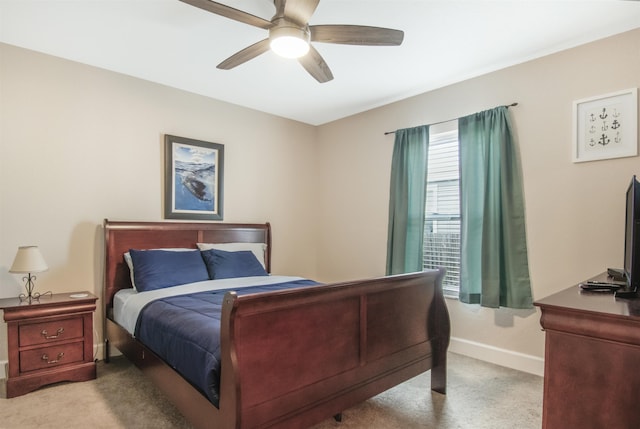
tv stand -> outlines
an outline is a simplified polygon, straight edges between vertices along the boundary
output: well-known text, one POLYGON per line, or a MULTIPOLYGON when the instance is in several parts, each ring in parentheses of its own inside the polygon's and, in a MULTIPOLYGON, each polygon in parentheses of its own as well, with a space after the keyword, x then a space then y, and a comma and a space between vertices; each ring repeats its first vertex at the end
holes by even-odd
MULTIPOLYGON (((542 427, 546 429, 567 428, 640 428, 637 393, 640 389, 640 373, 637 369, 640 358, 640 299, 618 299, 611 293, 584 292, 577 284, 569 288, 535 302, 541 310, 541 324, 545 332, 545 355, 543 417, 542 427)), ((607 281, 606 273, 602 273, 592 281, 607 281)))

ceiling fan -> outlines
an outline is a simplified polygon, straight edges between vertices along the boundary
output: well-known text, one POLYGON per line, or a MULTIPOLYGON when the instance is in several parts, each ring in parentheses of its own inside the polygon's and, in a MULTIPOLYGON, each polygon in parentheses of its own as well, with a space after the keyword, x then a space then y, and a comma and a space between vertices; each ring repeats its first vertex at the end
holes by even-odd
POLYGON ((308 22, 318 6, 320 0, 273 0, 276 9, 275 16, 268 20, 211 0, 179 0, 186 3, 221 16, 270 31, 268 38, 258 42, 234 54, 219 64, 216 68, 228 70, 246 62, 272 49, 275 53, 288 58, 296 58, 312 77, 322 84, 333 79, 332 72, 322 57, 309 42, 316 42, 355 45, 397 46, 402 43, 404 35, 403 31, 378 27, 354 25, 309 25, 308 22))

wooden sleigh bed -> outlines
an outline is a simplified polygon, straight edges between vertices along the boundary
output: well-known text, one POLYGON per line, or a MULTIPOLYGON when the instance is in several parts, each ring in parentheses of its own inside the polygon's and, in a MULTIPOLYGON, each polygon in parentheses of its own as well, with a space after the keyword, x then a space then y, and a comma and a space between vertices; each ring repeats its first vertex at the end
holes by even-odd
POLYGON ((449 319, 441 287, 443 271, 433 271, 274 292, 240 296, 229 292, 224 297, 221 322, 221 364, 219 409, 170 366, 113 320, 113 296, 119 289, 132 288, 129 269, 122 255, 130 249, 196 248, 196 243, 220 243, 241 242, 266 243, 265 266, 270 272, 271 258, 271 229, 269 224, 192 223, 162 222, 116 222, 104 220, 106 255, 104 292, 105 316, 105 361, 109 361, 110 347, 115 347, 145 373, 196 428, 299 428, 310 427, 423 372, 431 370, 431 390, 446 393, 446 355, 450 333, 449 319), (317 320, 323 323, 304 323, 310 320, 317 320))

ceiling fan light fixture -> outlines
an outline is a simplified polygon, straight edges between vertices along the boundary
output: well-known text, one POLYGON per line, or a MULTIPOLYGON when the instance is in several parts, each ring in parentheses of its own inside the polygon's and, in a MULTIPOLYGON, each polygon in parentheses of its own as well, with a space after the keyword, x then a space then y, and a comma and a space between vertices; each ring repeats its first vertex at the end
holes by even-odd
POLYGON ((269 35, 270 43, 270 47, 276 54, 285 58, 299 58, 307 54, 309 50, 309 33, 303 29, 287 26, 279 26, 271 29, 269 35))

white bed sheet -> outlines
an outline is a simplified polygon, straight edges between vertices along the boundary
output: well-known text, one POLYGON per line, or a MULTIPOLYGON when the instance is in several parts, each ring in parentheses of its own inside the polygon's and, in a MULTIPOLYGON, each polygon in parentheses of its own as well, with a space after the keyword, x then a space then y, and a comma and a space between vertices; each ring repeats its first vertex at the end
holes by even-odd
POLYGON ((145 305, 154 300, 172 296, 201 292, 225 289, 239 289, 245 287, 267 285, 299 280, 303 279, 302 277, 269 275, 271 276, 267 276, 245 277, 204 281, 155 290, 142 292, 137 292, 133 288, 120 290, 114 296, 114 320, 132 335, 134 335, 136 323, 140 312, 145 305))

